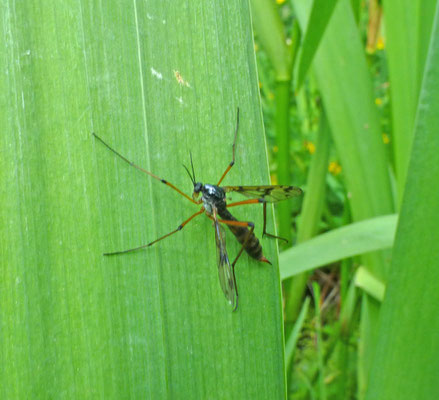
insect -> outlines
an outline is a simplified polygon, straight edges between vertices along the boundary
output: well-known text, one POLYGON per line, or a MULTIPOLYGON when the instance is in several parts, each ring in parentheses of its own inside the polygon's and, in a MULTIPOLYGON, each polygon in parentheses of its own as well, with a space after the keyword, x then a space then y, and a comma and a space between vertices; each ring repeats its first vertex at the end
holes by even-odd
POLYGON ((111 147, 93 132, 94 137, 116 155, 133 167, 161 182, 177 192, 195 205, 201 205, 201 209, 181 223, 176 229, 147 244, 126 250, 107 253, 103 254, 107 256, 117 255, 136 251, 150 246, 182 230, 188 223, 201 214, 206 214, 213 222, 215 234, 218 273, 221 288, 226 298, 235 311, 238 305, 238 292, 235 274, 235 266, 244 249, 249 256, 258 261, 272 264, 263 254, 262 246, 254 233, 255 224, 251 222, 239 221, 230 213, 229 208, 237 206, 252 204, 263 204, 263 231, 262 235, 277 239, 287 240, 266 232, 266 213, 267 203, 273 203, 301 195, 302 191, 299 187, 278 185, 254 186, 219 186, 235 163, 235 148, 239 124, 239 109, 238 107, 233 145, 232 159, 216 185, 200 183, 196 179, 191 155, 190 153, 191 171, 183 165, 193 184, 193 192, 191 197, 169 182, 133 163, 111 147), (224 224, 228 227, 241 245, 241 248, 233 262, 230 262, 226 248, 226 238, 224 224), (226 204, 226 193, 236 192, 250 198, 246 200, 226 204))

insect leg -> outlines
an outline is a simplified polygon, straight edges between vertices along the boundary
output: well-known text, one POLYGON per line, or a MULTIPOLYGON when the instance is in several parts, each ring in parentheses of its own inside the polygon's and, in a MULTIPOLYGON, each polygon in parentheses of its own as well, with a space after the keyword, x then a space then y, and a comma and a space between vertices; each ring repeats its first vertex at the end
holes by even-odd
POLYGON ((277 236, 266 232, 266 208, 267 204, 268 203, 264 202, 263 207, 263 214, 264 218, 263 227, 263 231, 262 236, 264 237, 265 235, 269 237, 285 241, 287 243, 288 243, 288 239, 277 236))
POLYGON ((242 201, 231 203, 226 205, 226 207, 232 207, 242 205, 253 204, 264 203, 264 199, 260 198, 255 198, 257 199, 250 199, 242 201))
POLYGON ((98 140, 111 151, 131 166, 143 172, 165 184, 173 189, 193 203, 198 204, 198 203, 194 201, 191 197, 186 194, 169 182, 165 180, 146 170, 130 161, 110 146, 102 139, 94 133, 92 133, 94 137, 98 140))
MULTIPOLYGON (((238 254, 232 264, 233 270, 236 263, 239 258, 243 252, 248 241, 251 237, 254 231, 254 223, 250 222, 239 221, 227 220, 223 220, 219 219, 218 221, 227 225, 234 226, 238 226, 250 228, 250 229, 247 233, 247 234, 240 250, 238 254)), ((263 258, 258 259, 258 261, 265 262, 271 264, 271 262, 263 256, 261 257, 263 258)))
POLYGON ((227 174, 233 166, 235 163, 235 148, 237 136, 237 134, 239 126, 239 106, 237 109, 237 116, 235 132, 234 140, 232 148, 233 148, 233 156, 232 160, 228 166, 217 184, 218 187, 227 174))
POLYGON ((263 211, 264 219, 263 228, 263 232, 262 236, 266 236, 277 239, 282 240, 288 243, 288 240, 284 238, 271 234, 266 232, 266 210, 267 204, 262 197, 257 199, 251 199, 237 202, 233 203, 227 204, 227 207, 231 207, 235 206, 251 204, 263 203, 263 211))
POLYGON ((204 208, 201 208, 198 212, 194 214, 189 218, 179 225, 179 227, 173 231, 147 244, 134 248, 126 250, 108 253, 105 253, 102 255, 107 256, 118 255, 135 251, 151 246, 161 240, 166 238, 179 231, 183 229, 184 226, 194 218, 204 212, 204 208))

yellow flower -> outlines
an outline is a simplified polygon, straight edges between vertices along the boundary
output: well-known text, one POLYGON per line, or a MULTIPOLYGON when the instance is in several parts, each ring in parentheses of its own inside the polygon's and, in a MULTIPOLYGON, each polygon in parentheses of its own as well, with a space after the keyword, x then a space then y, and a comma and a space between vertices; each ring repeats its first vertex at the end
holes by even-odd
POLYGON ((385 48, 385 44, 383 38, 381 37, 377 40, 376 47, 379 50, 383 50, 385 48))
POLYGON ((342 170, 342 168, 338 162, 334 161, 331 161, 328 167, 328 171, 335 176, 336 175, 338 175, 342 170))
POLYGON ((315 144, 313 142, 305 140, 304 145, 306 149, 307 149, 310 154, 313 154, 315 151, 315 144))
POLYGON ((279 4, 279 5, 284 3, 286 1, 284 0, 276 0, 276 3, 279 4))
POLYGON ((382 137, 384 144, 386 144, 390 143, 390 138, 388 134, 384 133, 382 133, 382 137))
POLYGON ((377 106, 381 106, 382 104, 382 99, 380 98, 375 98, 375 103, 377 106))

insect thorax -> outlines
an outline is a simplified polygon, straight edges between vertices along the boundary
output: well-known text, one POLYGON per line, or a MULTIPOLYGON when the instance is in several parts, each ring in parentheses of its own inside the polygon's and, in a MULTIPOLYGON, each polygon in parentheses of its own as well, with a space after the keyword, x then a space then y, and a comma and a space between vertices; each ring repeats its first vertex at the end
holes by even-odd
POLYGON ((203 205, 208 214, 212 214, 212 207, 221 208, 225 207, 225 193, 223 189, 217 186, 213 185, 205 184, 202 189, 202 197, 203 205))

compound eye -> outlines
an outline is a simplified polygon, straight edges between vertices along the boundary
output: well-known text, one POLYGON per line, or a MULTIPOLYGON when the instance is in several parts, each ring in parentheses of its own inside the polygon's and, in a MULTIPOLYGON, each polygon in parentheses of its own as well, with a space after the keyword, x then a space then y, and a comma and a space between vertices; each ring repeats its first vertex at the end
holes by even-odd
POLYGON ((194 192, 198 193, 200 192, 202 188, 202 184, 198 182, 198 184, 197 182, 194 186, 194 192))

